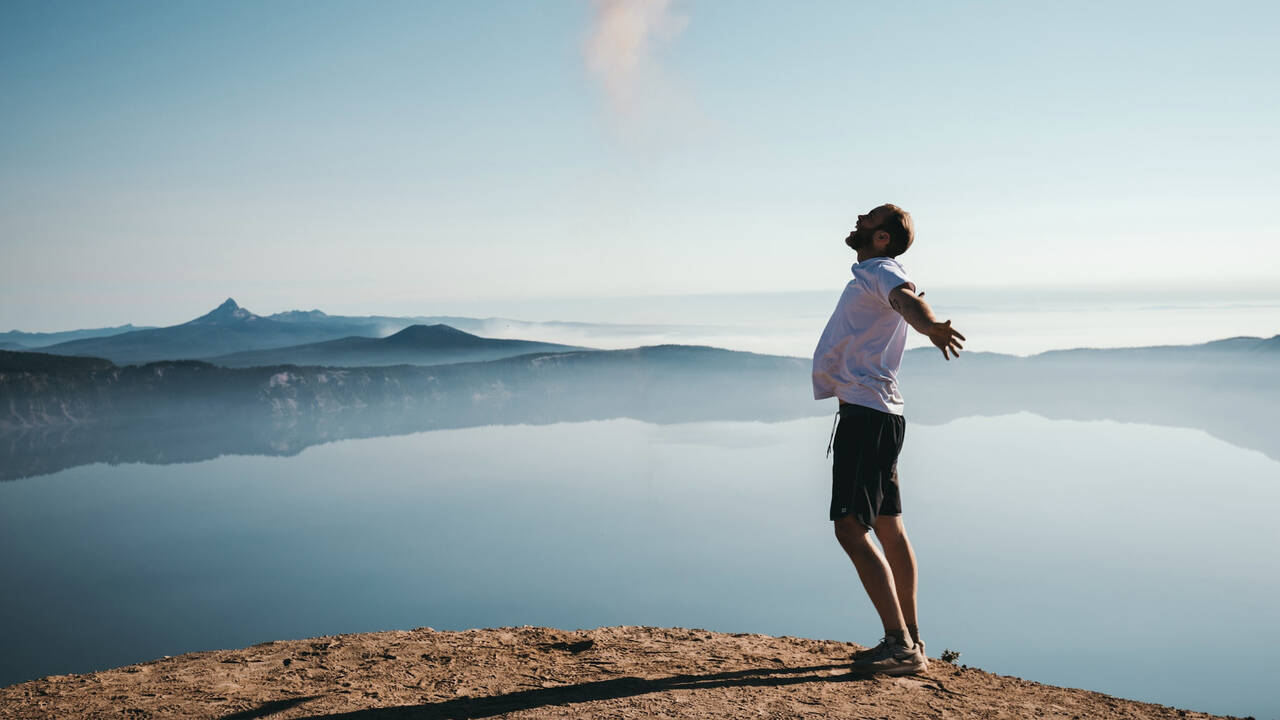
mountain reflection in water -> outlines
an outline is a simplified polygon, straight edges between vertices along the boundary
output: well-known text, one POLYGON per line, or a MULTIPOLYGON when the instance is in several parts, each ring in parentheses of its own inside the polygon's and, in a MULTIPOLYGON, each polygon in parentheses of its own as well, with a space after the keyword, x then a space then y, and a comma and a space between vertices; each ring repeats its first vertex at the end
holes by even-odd
MULTIPOLYGON (((687 346, 657 346, 638 350, 534 355, 498 361, 426 368, 408 366, 378 369, 376 391, 348 390, 341 402, 272 397, 278 389, 272 367, 234 371, 205 366, 209 385, 190 391, 150 387, 151 395, 133 400, 132 414, 104 412, 90 421, 0 430, 0 481, 38 476, 89 463, 167 463, 200 461, 228 454, 290 456, 314 445, 343 439, 401 435, 439 429, 629 418, 659 424, 722 420, 775 422, 832 413, 835 402, 812 400, 807 360, 687 346), (240 402, 218 391, 221 373, 233 373, 240 402), (267 386, 259 392, 243 373, 257 371, 267 386), (429 371, 430 393, 414 386, 429 371)), ((931 425, 966 417, 1030 412, 1050 419, 1107 420, 1199 429, 1229 443, 1280 459, 1280 435, 1269 430, 1275 409, 1280 406, 1280 339, 1238 338, 1199 346, 1059 351, 1026 358, 974 352, 945 363, 932 348, 907 352, 901 376, 909 422, 931 425)), ((316 387, 325 385, 322 368, 283 366, 316 387)))

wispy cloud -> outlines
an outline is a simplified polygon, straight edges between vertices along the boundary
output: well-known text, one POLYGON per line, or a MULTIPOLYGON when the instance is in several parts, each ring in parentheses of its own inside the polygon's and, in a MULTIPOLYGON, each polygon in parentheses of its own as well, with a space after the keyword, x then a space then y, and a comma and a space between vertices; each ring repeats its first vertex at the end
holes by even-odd
POLYGON ((677 38, 688 25, 688 17, 673 13, 671 0, 591 0, 593 11, 592 25, 584 46, 587 69, 600 84, 612 113, 625 129, 647 133, 654 131, 668 132, 688 122, 693 107, 687 97, 678 91, 669 73, 665 72, 655 56, 656 48, 677 38))

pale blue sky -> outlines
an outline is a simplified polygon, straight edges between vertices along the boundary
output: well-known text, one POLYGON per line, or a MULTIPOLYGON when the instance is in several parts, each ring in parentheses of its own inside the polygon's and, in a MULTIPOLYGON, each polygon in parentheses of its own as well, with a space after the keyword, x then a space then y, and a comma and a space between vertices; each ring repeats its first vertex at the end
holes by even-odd
POLYGON ((588 2, 0 2, 0 329, 48 330, 122 323, 170 324, 195 317, 230 295, 257 312, 319 307, 330 312, 428 314, 484 305, 519 318, 520 299, 839 289, 852 258, 841 242, 858 213, 886 200, 903 205, 917 218, 918 244, 901 259, 915 276, 932 287, 1140 285, 1280 287, 1280 45, 1274 42, 1280 7, 1269 3, 671 2, 638 75, 620 80, 634 102, 619 108, 584 53, 604 11, 588 2))

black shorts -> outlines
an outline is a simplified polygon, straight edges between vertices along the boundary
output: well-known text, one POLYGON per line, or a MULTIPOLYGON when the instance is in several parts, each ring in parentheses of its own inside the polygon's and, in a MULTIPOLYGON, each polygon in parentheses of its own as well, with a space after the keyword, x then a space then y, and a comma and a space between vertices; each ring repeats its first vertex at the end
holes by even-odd
POLYGON ((900 515, 902 511, 896 464, 903 442, 905 423, 904 417, 875 409, 841 402, 838 423, 833 440, 832 497, 829 516, 833 521, 852 513, 866 528, 873 528, 877 517, 881 515, 900 515))

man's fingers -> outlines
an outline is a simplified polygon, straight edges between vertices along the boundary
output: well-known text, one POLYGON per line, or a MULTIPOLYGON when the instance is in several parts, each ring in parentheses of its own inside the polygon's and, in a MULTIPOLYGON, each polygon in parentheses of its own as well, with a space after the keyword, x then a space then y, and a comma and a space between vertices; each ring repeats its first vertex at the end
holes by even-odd
POLYGON ((935 346, 939 348, 946 360, 950 360, 953 355, 957 358, 959 357, 959 352, 963 347, 960 341, 964 337, 950 328, 947 322, 942 325, 947 325, 950 332, 946 337, 941 337, 936 335, 932 337, 935 346))
POLYGON ((951 335, 958 336, 962 340, 967 339, 959 331, 951 327, 951 320, 949 319, 943 323, 943 324, 951 335))

